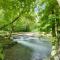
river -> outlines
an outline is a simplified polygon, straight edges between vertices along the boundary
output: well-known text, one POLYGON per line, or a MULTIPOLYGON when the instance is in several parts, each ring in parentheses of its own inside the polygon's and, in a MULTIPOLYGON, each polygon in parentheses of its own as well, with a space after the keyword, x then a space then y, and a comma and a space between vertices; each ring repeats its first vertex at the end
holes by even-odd
POLYGON ((35 36, 23 35, 16 35, 18 36, 13 36, 13 41, 19 43, 17 44, 11 48, 7 49, 6 48, 5 55, 5 60, 49 60, 50 55, 51 51, 52 44, 51 46, 51 44, 48 40, 48 38, 39 37, 35 36))

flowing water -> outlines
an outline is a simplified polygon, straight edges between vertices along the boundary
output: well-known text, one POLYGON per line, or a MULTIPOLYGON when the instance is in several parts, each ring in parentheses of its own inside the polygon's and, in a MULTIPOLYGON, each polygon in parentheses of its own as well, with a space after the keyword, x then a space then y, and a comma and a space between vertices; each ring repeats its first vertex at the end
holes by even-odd
POLYGON ((24 35, 21 35, 17 36, 13 36, 13 41, 17 42, 19 44, 11 48, 6 50, 5 54, 6 54, 5 59, 6 60, 49 60, 50 55, 51 51, 51 43, 47 41, 49 40, 46 38, 41 38, 32 36, 24 35), (7 52, 8 53, 6 53, 6 52, 7 52))

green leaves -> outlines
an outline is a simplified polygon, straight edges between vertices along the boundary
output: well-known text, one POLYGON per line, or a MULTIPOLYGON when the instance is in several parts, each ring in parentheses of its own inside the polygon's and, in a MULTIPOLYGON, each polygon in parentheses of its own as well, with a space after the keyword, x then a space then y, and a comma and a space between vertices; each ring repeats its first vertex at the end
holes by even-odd
MULTIPOLYGON (((1 5, 0 5, 1 9, 0 9, 0 12, 1 12, 1 18, 0 18, 0 26, 5 25, 8 23, 12 22, 16 16, 20 15, 20 17, 24 16, 23 17, 26 17, 26 19, 32 20, 33 22, 34 18, 31 16, 33 11, 34 12, 34 6, 35 6, 35 2, 36 0, 30 0, 28 1, 28 0, 5 0, 4 1, 2 0, 0 1, 1 5), (3 10, 3 11, 2 11, 3 10), (1 11, 2 11, 2 12, 1 11), (4 22, 4 23, 3 23, 4 22)), ((14 22, 13 24, 6 27, 8 30, 12 25, 15 25, 16 26, 14 22), (9 27, 9 28, 8 27, 9 27)), ((21 23, 21 20, 20 20, 21 18, 17 19, 17 21, 20 20, 19 22, 21 23)), ((22 23, 23 25, 24 23, 22 23)), ((28 20, 27 20, 28 21, 28 20)), ((18 23, 17 23, 18 24, 18 23)), ((20 24, 19 24, 20 25, 20 24)), ((4 29, 5 29, 5 28, 4 29)))
MULTIPOLYGON (((51 28, 52 23, 51 22, 56 19, 59 15, 60 12, 58 11, 60 11, 59 8, 58 4, 56 0, 55 1, 51 0, 28 0, 30 1, 26 0, 3 0, 5 1, 1 0, 0 3, 1 3, 0 6, 1 7, 0 10, 0 26, 1 26, 8 23, 12 22, 16 16, 20 15, 20 18, 15 21, 17 22, 15 22, 11 25, 10 25, 7 27, 5 28, 9 29, 10 29, 10 28, 12 25, 16 27, 19 26, 19 27, 23 26, 21 27, 26 27, 28 24, 31 29, 30 24, 32 26, 33 23, 33 26, 37 26, 36 25, 35 21, 37 20, 40 22, 36 24, 38 25, 39 23, 40 27, 39 28, 37 27, 38 30, 41 26, 43 28, 41 29, 46 29, 47 28, 51 30, 51 28), (37 10, 38 12, 36 15, 37 10), (38 16, 39 18, 40 19, 37 18, 38 16), (50 28, 48 28, 49 26, 50 28)), ((20 27, 19 29, 21 29, 20 27)))
POLYGON ((3 48, 1 42, 0 44, 0 60, 3 60, 4 59, 3 48))
POLYGON ((60 11, 59 13, 60 9, 59 6, 56 0, 41 0, 40 4, 40 8, 38 16, 40 16, 40 29, 44 30, 48 29, 46 30, 51 30, 52 26, 52 25, 57 18, 59 19, 60 11))

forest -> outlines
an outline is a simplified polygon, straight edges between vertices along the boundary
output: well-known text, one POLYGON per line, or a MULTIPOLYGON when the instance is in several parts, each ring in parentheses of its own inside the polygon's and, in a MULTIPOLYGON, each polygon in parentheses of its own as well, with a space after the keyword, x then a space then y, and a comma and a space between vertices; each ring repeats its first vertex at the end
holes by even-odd
MULTIPOLYGON (((5 58, 6 53, 5 55, 5 53, 8 48, 8 50, 12 47, 13 49, 13 46, 17 46, 16 44, 18 43, 16 42, 11 41, 14 40, 10 37, 17 35, 22 34, 28 34, 26 33, 31 34, 29 33, 33 34, 32 33, 36 35, 40 35, 38 36, 42 38, 43 37, 50 39, 48 40, 52 45, 52 51, 51 51, 49 59, 45 59, 48 60, 60 60, 60 0, 0 0, 0 60, 9 60, 11 59, 8 57, 7 57, 5 58), (9 58, 10 59, 6 59, 8 58, 9 58)), ((23 60, 28 60, 30 59, 20 59, 23 60)), ((36 59, 32 59, 30 60, 35 60, 36 59)), ((21 50, 24 48, 20 49, 21 50)), ((8 55, 10 56, 9 53, 8 55)), ((17 59, 13 59, 15 60, 17 59)), ((18 58, 17 60, 19 60, 18 58)), ((39 60, 38 58, 37 60, 39 60)), ((43 60, 42 58, 41 60, 43 60)), ((12 59, 11 60, 14 60, 12 59)))

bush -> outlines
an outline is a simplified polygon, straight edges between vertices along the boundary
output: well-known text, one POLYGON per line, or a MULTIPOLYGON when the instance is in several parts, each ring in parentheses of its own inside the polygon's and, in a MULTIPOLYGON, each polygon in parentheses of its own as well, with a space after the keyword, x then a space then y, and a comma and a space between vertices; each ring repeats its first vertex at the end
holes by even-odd
POLYGON ((52 42, 53 45, 56 45, 57 43, 57 41, 56 37, 53 37, 51 42, 52 42))
POLYGON ((0 60, 3 60, 4 56, 3 51, 3 47, 1 43, 0 44, 0 60))

